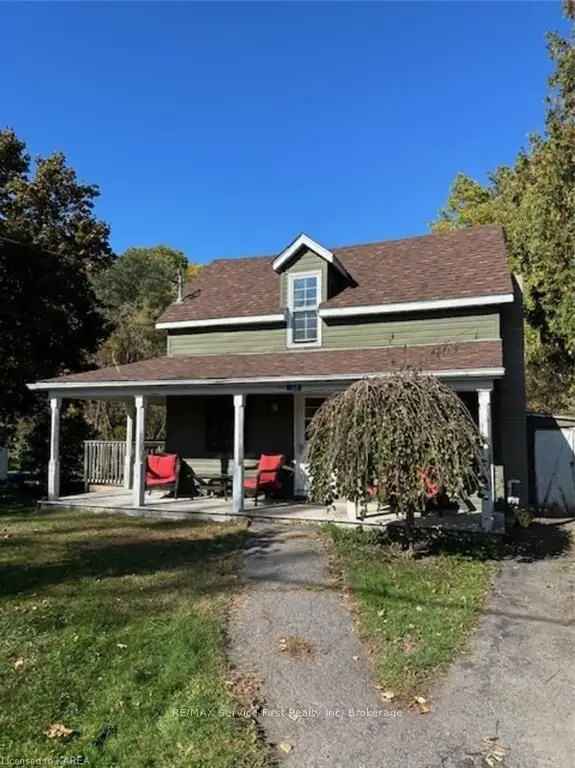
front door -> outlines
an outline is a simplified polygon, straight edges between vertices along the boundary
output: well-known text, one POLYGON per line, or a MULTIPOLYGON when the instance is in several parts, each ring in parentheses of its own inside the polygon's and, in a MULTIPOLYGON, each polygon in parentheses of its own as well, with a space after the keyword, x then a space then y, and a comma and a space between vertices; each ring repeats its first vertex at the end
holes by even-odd
POLYGON ((295 473, 294 492, 296 496, 307 496, 309 489, 309 476, 307 459, 308 443, 308 428, 313 417, 327 397, 315 395, 311 396, 299 393, 294 396, 294 441, 295 473))

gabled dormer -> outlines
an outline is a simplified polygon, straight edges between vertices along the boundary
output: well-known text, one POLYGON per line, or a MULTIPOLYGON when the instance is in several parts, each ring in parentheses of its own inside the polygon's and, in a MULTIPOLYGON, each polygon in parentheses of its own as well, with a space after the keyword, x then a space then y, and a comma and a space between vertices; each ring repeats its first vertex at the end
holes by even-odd
POLYGON ((351 278, 341 263, 332 252, 308 236, 302 233, 276 257, 272 263, 273 268, 280 276, 280 305, 285 309, 287 318, 287 346, 291 348, 300 348, 321 346, 322 334, 322 322, 319 316, 319 306, 334 294, 335 290, 340 290, 342 282, 347 283, 351 278))

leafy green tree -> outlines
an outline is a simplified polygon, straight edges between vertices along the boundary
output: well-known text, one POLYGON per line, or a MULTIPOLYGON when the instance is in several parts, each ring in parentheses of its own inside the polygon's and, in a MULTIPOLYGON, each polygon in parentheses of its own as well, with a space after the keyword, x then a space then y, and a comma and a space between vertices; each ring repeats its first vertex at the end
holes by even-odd
POLYGON ((3 371, 0 380, 0 440, 13 432, 18 418, 40 407, 26 387, 28 381, 56 375, 69 369, 77 370, 87 365, 103 336, 104 325, 91 282, 92 277, 112 262, 112 254, 108 240, 109 228, 93 214, 94 202, 99 193, 97 187, 80 183, 61 153, 39 159, 32 165, 24 143, 9 129, 0 132, 0 359, 3 371))
POLYGON ((109 268, 98 275, 94 281, 96 293, 112 331, 98 352, 97 358, 100 365, 119 365, 165 354, 166 335, 154 329, 157 319, 167 306, 175 300, 178 272, 185 273, 189 263, 182 252, 163 245, 153 247, 145 248, 131 247, 119 256, 109 268))
MULTIPOLYGON (((43 401, 28 414, 19 419, 10 446, 11 461, 22 471, 41 477, 45 474, 49 459, 50 413, 43 401)), ((97 434, 85 418, 83 401, 65 401, 65 406, 62 411, 60 435, 61 449, 60 456, 62 471, 62 481, 66 484, 72 479, 78 481, 83 475, 83 441, 97 438, 97 434)))
MULTIPOLYGON (((551 410, 573 407, 575 395, 575 302, 575 263, 573 257, 575 250, 575 28, 567 40, 555 34, 548 35, 548 49, 555 68, 549 82, 544 136, 532 135, 528 148, 520 152, 513 166, 502 166, 493 171, 487 184, 483 185, 463 174, 456 176, 447 203, 432 227, 438 231, 496 222, 504 226, 509 247, 511 268, 522 277, 527 327, 527 352, 528 396, 531 407, 551 410)), ((573 19, 573 11, 568 6, 567 13, 573 19)))
MULTIPOLYGON (((164 355, 166 351, 166 333, 154 329, 157 319, 167 306, 175 300, 177 293, 178 272, 192 279, 199 267, 190 265, 182 252, 163 245, 148 248, 136 247, 129 248, 115 260, 113 264, 94 279, 95 289, 111 331, 96 353, 96 361, 99 366, 119 365, 164 355)), ((125 421, 123 408, 117 404, 104 402, 91 405, 89 412, 89 419, 103 437, 109 439, 122 437, 125 421)), ((155 439, 163 436, 164 424, 163 409, 150 408, 148 422, 148 438, 155 439)))
POLYGON ((112 260, 108 225, 94 216, 94 204, 100 193, 96 185, 79 183, 75 170, 67 165, 65 156, 61 153, 37 158, 32 172, 30 157, 26 152, 25 145, 12 130, 0 130, 0 224, 4 235, 17 241, 24 240, 41 250, 58 255, 75 270, 84 274, 95 274, 100 270, 109 266, 112 260))

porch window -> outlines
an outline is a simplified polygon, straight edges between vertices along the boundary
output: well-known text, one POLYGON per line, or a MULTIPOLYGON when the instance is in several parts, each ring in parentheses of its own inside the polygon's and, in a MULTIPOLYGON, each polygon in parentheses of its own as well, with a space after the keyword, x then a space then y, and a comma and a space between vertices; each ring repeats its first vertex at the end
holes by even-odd
POLYGON ((288 340, 289 345, 318 344, 320 340, 319 335, 319 320, 318 311, 320 292, 320 274, 290 275, 290 293, 289 302, 291 317, 288 340))

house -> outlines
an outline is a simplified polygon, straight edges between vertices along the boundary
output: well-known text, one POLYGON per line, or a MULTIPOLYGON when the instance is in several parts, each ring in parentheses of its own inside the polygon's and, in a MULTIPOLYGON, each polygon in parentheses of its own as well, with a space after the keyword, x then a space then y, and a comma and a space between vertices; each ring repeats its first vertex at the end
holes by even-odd
POLYGON ((133 504, 144 504, 143 468, 146 407, 151 400, 163 399, 167 408, 166 451, 176 452, 187 462, 209 457, 231 457, 234 469, 233 510, 242 512, 244 457, 256 458, 262 453, 284 453, 293 468, 293 495, 306 495, 306 426, 324 398, 363 376, 384 376, 407 365, 438 376, 463 398, 485 437, 491 486, 484 504, 488 514, 496 497, 511 494, 526 501, 527 475, 521 288, 508 269, 504 234, 500 227, 490 225, 393 241, 329 248, 303 233, 275 256, 216 260, 208 265, 158 320, 157 328, 168 333, 165 357, 64 376, 30 385, 50 395, 52 423, 49 495, 59 496, 58 426, 61 398, 116 398, 134 404, 134 416, 128 416, 128 435, 135 431, 135 457, 128 442, 127 461, 134 462, 133 504))

